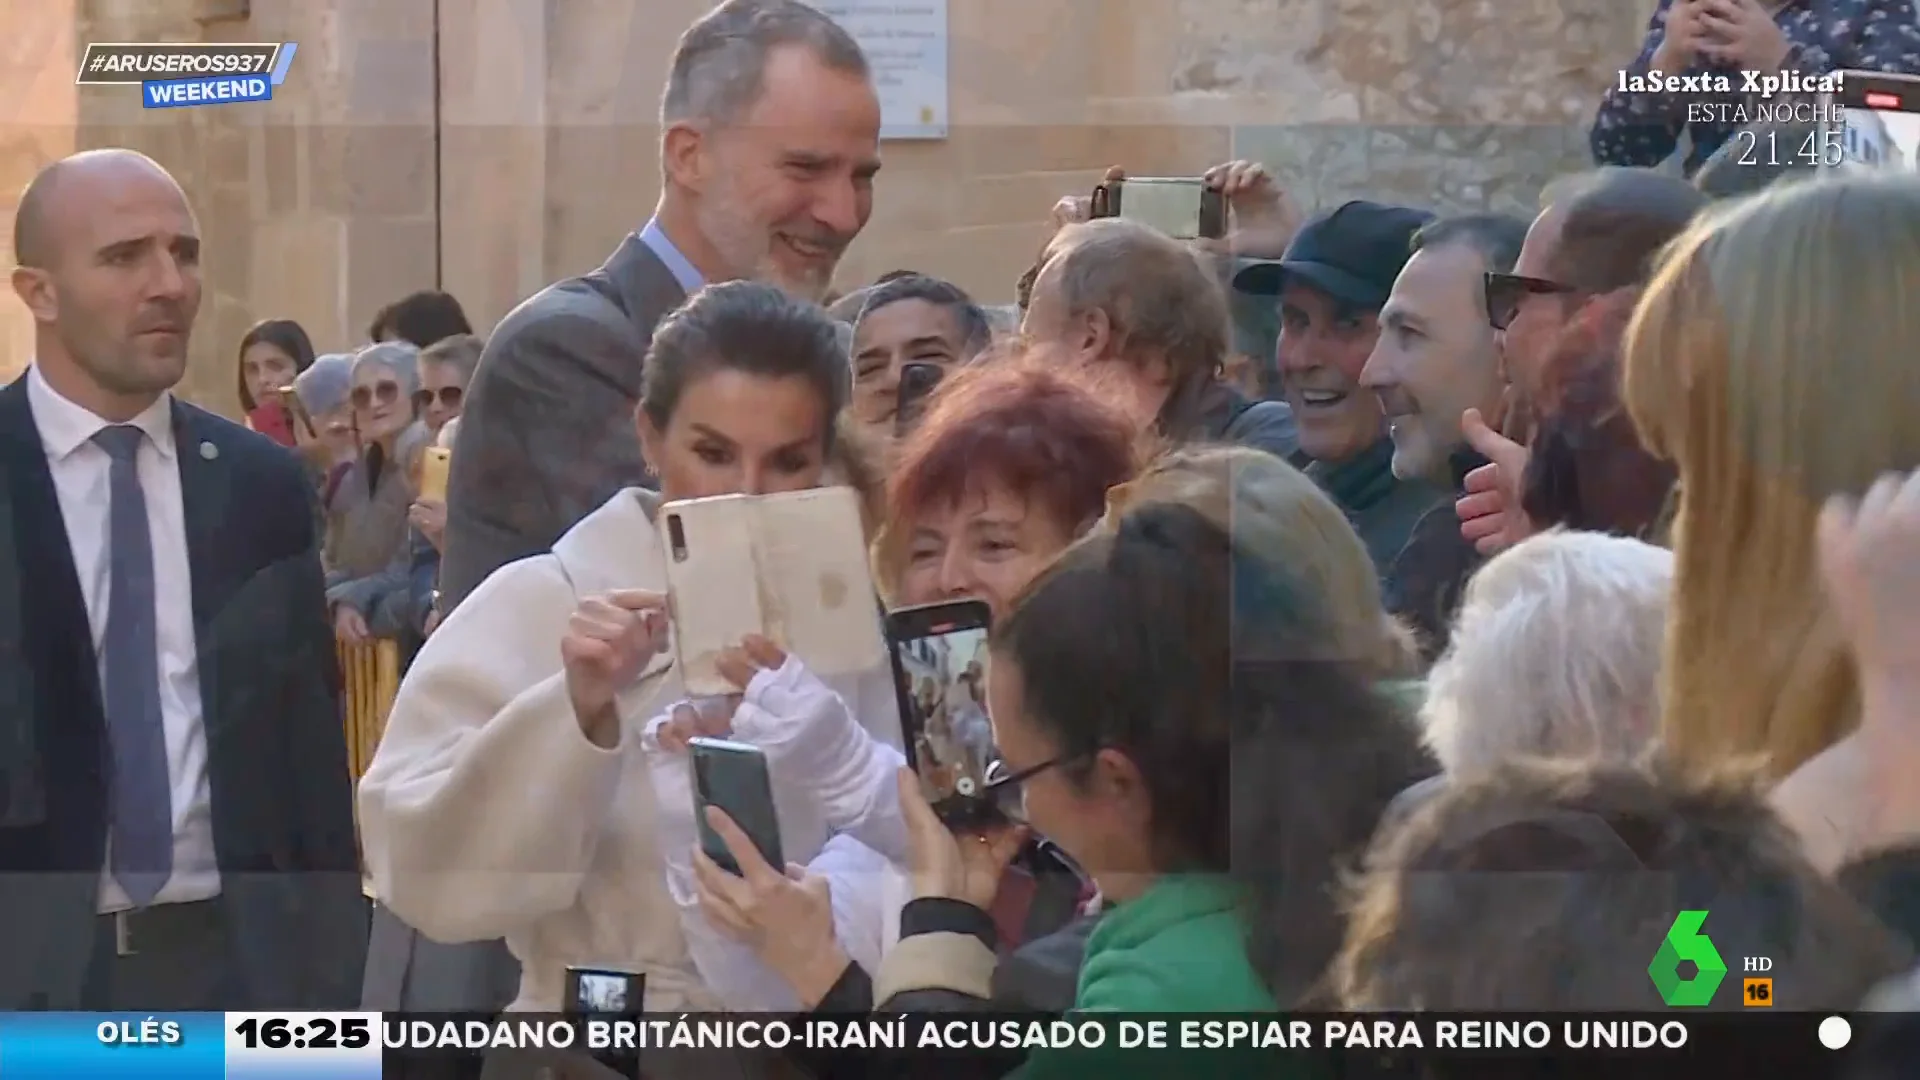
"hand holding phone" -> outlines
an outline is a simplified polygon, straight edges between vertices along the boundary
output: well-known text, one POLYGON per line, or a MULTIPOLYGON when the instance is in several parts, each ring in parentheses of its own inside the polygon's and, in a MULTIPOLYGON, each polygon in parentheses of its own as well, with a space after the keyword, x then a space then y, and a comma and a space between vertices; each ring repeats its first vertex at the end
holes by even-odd
POLYGON ((291 420, 292 431, 297 445, 318 438, 318 431, 310 415, 306 410, 293 386, 280 387, 276 392, 281 407, 291 420))
POLYGON ((628 688, 667 645, 668 623, 665 598, 661 593, 638 589, 616 591, 583 600, 574 612, 560 648, 568 691, 577 718, 587 738, 606 749, 619 744, 619 720, 615 704, 617 695, 628 688))
POLYGON ((784 872, 785 865, 769 769, 764 752, 754 745, 700 736, 688 741, 694 775, 694 812, 702 851, 711 861, 734 876, 742 872, 725 841, 708 820, 708 807, 718 807, 750 841, 768 865, 784 872))
POLYGON ((429 446, 422 450, 418 488, 418 499, 444 503, 446 499, 451 453, 447 447, 429 446))
POLYGON ((1225 235, 1227 223, 1226 201, 1221 191, 1202 178, 1129 177, 1097 185, 1090 199, 1089 207, 1092 218, 1120 218, 1137 222, 1179 240, 1218 239, 1225 235))
POLYGON ((903 769, 900 774, 900 799, 908 835, 910 872, 915 899, 957 899, 986 911, 992 906, 1007 868, 1028 839, 1027 828, 1003 821, 974 828, 958 828, 938 814, 922 795, 921 782, 913 770, 903 769))
POLYGON ((968 600, 896 610, 887 615, 887 628, 908 764, 921 779, 923 797, 943 819, 956 826, 974 826, 1006 819, 989 793, 988 770, 997 758, 985 705, 986 641, 990 612, 984 601, 968 600))

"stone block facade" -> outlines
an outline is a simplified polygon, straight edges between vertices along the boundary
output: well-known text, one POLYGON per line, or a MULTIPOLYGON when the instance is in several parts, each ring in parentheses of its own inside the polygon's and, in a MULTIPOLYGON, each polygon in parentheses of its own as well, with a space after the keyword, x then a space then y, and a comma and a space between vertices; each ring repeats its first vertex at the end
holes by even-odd
MULTIPOLYGON (((205 230, 207 290, 185 393, 216 408, 233 409, 233 350, 246 325, 264 316, 300 319, 324 351, 353 346, 379 304, 416 288, 445 287, 484 325, 554 278, 593 267, 650 211, 658 192, 656 98, 676 35, 710 0, 8 0, 3 99, 18 106, 0 125, 0 187, 13 195, 37 167, 77 148, 124 144, 150 153, 182 179, 205 230), (271 104, 147 112, 129 88, 72 86, 78 50, 89 40, 298 41, 297 60, 271 104)), ((842 268, 848 286, 903 266, 948 276, 990 302, 1007 302, 1056 197, 1087 188, 1110 163, 1144 174, 1189 174, 1236 155, 1263 160, 1309 206, 1365 195, 1447 208, 1529 208, 1548 179, 1586 166, 1585 128, 1601 89, 1637 49, 1651 0, 950 0, 950 138, 888 144, 873 219, 842 268)), ((30 352, 30 327, 18 302, 5 301, 0 372, 18 370, 30 352)))

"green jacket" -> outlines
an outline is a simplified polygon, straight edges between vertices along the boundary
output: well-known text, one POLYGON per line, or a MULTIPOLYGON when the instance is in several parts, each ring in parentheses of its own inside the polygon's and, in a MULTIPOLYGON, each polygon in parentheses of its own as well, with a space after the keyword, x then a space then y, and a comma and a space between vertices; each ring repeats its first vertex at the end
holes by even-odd
MULTIPOLYGON (((1091 933, 1080 974, 1074 1014, 1141 1013, 1276 1013, 1278 1007, 1245 956, 1243 927, 1231 889, 1216 879, 1183 876, 1163 878, 1141 896, 1107 910, 1091 933)), ((1015 1076, 1022 1080, 1109 1080, 1116 1077, 1272 1077, 1287 1057, 1283 1051, 1122 1050, 1114 1046, 1116 1025, 1108 1023, 1108 1043, 1099 1050, 1034 1050, 1015 1076)), ((1169 1047, 1178 1047, 1177 1034, 1170 1034, 1169 1047)))

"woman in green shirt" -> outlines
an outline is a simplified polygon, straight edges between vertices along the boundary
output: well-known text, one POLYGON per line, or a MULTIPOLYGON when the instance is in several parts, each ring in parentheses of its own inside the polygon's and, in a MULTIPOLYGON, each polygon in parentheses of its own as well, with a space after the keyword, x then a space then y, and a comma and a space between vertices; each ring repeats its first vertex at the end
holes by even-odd
MULTIPOLYGON (((1424 767, 1411 731, 1377 691, 1367 666, 1330 653, 1323 588, 1277 560, 1248 551, 1194 506, 1160 501, 1133 506, 1069 550, 1033 584, 993 634, 987 673, 989 714, 1022 816, 1077 860, 1095 880, 1106 908, 1088 941, 1075 1002, 1076 1013, 1271 1012, 1301 990, 1297 964, 1280 943, 1297 943, 1295 916, 1330 934, 1328 949, 1314 948, 1310 968, 1317 975, 1340 925, 1328 897, 1340 867, 1326 840, 1346 830, 1329 821, 1365 800, 1374 814, 1424 767), (1329 785, 1373 793, 1363 800, 1334 793, 1329 785)), ((937 987, 985 996, 993 975, 992 926, 984 913, 1006 845, 998 835, 953 835, 933 815, 914 784, 903 780, 901 792, 912 841, 915 898, 902 913, 902 939, 886 957, 874 982, 883 1011, 911 1011, 914 992, 937 987)), ((1144 1068, 1149 1058, 1108 1045, 1104 1051, 1032 1050, 1020 1075, 1028 1078, 1144 1068)), ((1272 1055, 1191 1055, 1181 1062, 1183 1075, 1271 1074, 1272 1055)), ((1372 820, 1351 832, 1362 843, 1372 820)))

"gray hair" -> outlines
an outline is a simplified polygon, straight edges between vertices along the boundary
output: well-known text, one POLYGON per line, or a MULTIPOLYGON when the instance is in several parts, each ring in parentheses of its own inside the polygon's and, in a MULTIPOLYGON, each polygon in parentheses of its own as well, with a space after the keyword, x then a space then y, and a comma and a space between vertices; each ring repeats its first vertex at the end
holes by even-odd
POLYGON ((307 369, 296 377, 293 384, 296 396, 307 413, 318 416, 333 412, 344 406, 349 399, 354 356, 346 352, 318 356, 307 369))
POLYGON ((1420 228, 1412 239, 1412 251, 1417 252, 1457 244, 1465 245, 1480 254, 1488 269, 1497 273, 1508 273, 1512 271, 1529 230, 1530 222, 1510 215, 1497 213, 1470 213, 1439 218, 1420 228))
POLYGON ((1658 717, 1658 688, 1673 575, 1672 552, 1633 539, 1588 532, 1553 531, 1521 542, 1490 561, 1469 582, 1448 651, 1432 670, 1421 715, 1427 744, 1449 774, 1479 774, 1514 757, 1596 757, 1615 761, 1634 759, 1650 744, 1658 717))
POLYGON ((471 379, 484 351, 484 342, 477 335, 459 334, 441 340, 422 350, 418 359, 419 364, 436 363, 451 366, 460 372, 463 381, 471 379))
POLYGON ((829 68, 864 78, 871 76, 868 61, 851 35, 822 12, 796 0, 727 0, 692 24, 682 35, 676 47, 660 105, 661 126, 697 120, 724 126, 736 121, 761 99, 768 56, 775 48, 791 45, 805 46, 829 68))
POLYGON ((1052 278, 1063 310, 1071 318, 1099 310, 1109 321, 1117 353, 1132 359, 1144 354, 1156 354, 1167 363, 1176 392, 1189 383, 1212 381, 1227 353, 1230 320, 1226 300, 1217 282, 1194 257, 1192 249, 1144 225, 1123 219, 1101 219, 1069 226, 1055 241, 1041 279, 1052 278))
POLYGON ((363 367, 379 367, 391 372, 398 380, 403 398, 410 398, 420 388, 419 365, 420 350, 407 342, 381 342, 364 347, 353 357, 351 381, 357 380, 363 367))

